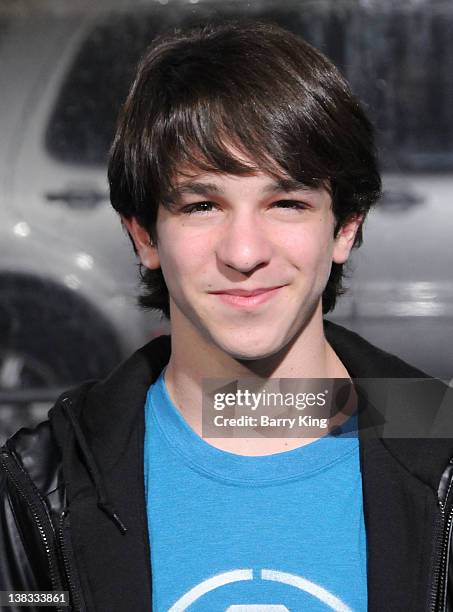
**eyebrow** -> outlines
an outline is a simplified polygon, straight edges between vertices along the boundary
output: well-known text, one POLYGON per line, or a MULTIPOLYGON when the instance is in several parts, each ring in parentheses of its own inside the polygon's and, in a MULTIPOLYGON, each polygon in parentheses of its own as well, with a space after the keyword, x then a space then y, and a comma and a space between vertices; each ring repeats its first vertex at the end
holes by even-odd
MULTIPOLYGON (((211 194, 221 195, 225 192, 219 186, 213 183, 190 181, 183 184, 177 187, 172 188, 165 200, 170 203, 176 201, 183 195, 198 195, 206 197, 211 194)), ((279 178, 266 186, 262 191, 265 194, 283 192, 287 193, 295 191, 314 191, 317 187, 311 187, 301 182, 291 178, 279 178)))
POLYGON ((301 191, 311 191, 316 190, 316 187, 313 187, 291 178, 284 178, 282 177, 275 180, 270 184, 263 190, 266 193, 286 192, 301 191))

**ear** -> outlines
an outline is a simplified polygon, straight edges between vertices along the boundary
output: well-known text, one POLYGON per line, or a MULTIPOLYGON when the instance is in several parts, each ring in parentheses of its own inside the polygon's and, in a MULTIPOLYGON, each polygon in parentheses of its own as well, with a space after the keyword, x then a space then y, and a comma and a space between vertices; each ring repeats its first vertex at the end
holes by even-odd
POLYGON ((348 218, 338 231, 335 241, 332 259, 336 264, 342 264, 346 262, 349 256, 355 240, 356 235, 364 219, 363 215, 353 215, 348 218))
POLYGON ((127 219, 125 217, 121 217, 123 223, 127 229, 134 243, 137 252, 142 264, 149 269, 156 269, 160 267, 160 263, 158 254, 157 247, 152 241, 147 230, 142 227, 134 217, 127 219))

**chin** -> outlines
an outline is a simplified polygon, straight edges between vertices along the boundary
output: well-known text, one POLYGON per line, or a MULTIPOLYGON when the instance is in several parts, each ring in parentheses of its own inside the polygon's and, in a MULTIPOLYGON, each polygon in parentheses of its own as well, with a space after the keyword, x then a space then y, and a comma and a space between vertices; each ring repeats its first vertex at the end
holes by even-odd
POLYGON ((234 331, 228 338, 214 338, 214 341, 221 350, 233 358, 239 360, 250 361, 262 359, 272 356, 279 352, 285 344, 282 340, 281 336, 278 338, 264 338, 262 333, 257 339, 253 334, 248 337, 240 338, 238 333, 238 338, 233 340, 234 331))

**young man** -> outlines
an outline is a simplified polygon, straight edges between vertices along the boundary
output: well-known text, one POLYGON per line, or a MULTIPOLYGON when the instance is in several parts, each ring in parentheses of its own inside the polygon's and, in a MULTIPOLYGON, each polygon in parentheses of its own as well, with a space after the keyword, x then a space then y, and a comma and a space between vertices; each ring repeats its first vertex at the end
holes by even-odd
MULTIPOLYGON (((327 59, 303 41, 277 27, 227 25, 161 38, 144 57, 121 116, 108 167, 112 204, 122 217, 144 269, 144 306, 161 309, 171 320, 171 339, 162 336, 137 352, 105 381, 88 383, 61 396, 46 421, 33 431, 22 430, 1 450, 1 588, 5 590, 68 590, 73 610, 373 610, 447 610, 452 603, 449 583, 453 441, 369 436, 302 435, 295 437, 203 437, 202 418, 203 383, 207 379, 310 379, 425 378, 424 374, 345 329, 323 320, 341 291, 342 268, 354 246, 360 244, 363 219, 381 192, 370 125, 342 77, 327 59)), ((414 399, 409 407, 433 420, 438 405, 414 399)), ((368 405, 377 404, 370 387, 365 394, 368 405)))

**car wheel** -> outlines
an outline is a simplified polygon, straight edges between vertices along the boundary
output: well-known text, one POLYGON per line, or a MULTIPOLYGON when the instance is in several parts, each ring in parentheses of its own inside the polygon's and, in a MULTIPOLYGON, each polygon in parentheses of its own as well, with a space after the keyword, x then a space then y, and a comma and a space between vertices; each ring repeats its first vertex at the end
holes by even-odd
POLYGON ((24 275, 7 274, 0 278, 0 443, 21 425, 30 426, 45 417, 50 401, 65 387, 87 379, 104 377, 121 359, 121 351, 113 331, 99 312, 80 295, 52 282, 24 275))
POLYGON ((22 275, 11 275, 0 277, 0 387, 12 389, 37 388, 73 384, 85 379, 105 376, 121 359, 121 351, 113 330, 98 310, 80 295, 55 283, 22 275))

